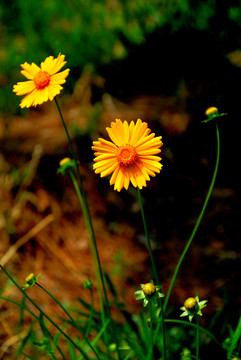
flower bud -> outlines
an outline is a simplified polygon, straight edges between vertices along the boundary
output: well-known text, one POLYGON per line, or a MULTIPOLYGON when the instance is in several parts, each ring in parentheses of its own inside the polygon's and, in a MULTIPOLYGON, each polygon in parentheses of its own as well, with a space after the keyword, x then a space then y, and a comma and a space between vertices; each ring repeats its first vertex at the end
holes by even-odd
POLYGON ((30 273, 25 279, 25 283, 22 287, 23 291, 24 290, 28 288, 33 286, 41 275, 42 274, 35 275, 34 273, 30 273))
POLYGON ((156 290, 156 288, 154 284, 150 283, 146 283, 143 287, 142 289, 145 295, 151 296, 155 294, 156 290))
POLYGON ((218 108, 216 107, 210 107, 206 109, 205 114, 207 116, 214 115, 212 114, 218 113, 218 108))
POLYGON ((184 303, 184 305, 185 309, 190 311, 193 312, 197 309, 198 303, 196 299, 192 297, 191 297, 187 299, 186 299, 184 303))
POLYGON ((30 273, 25 279, 26 284, 27 283, 31 283, 35 276, 34 273, 30 273))
POLYGON ((92 288, 93 284, 91 280, 87 280, 86 282, 85 280, 83 284, 84 288, 91 290, 90 289, 92 288))
POLYGON ((60 166, 62 166, 66 164, 71 161, 71 159, 67 157, 63 158, 59 163, 60 166))

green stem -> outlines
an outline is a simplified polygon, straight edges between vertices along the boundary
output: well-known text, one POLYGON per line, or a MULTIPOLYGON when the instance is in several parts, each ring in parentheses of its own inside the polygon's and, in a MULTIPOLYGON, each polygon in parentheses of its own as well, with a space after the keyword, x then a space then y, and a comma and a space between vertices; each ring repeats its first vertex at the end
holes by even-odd
POLYGON ((89 318, 86 329, 85 334, 85 336, 88 336, 91 326, 92 320, 93 320, 94 312, 94 300, 93 291, 94 290, 90 289, 89 290, 91 294, 91 308, 89 318))
MULTIPOLYGON (((95 248, 93 242, 93 240, 91 228, 88 220, 88 216, 81 192, 73 172, 72 170, 69 170, 69 174, 73 183, 75 189, 82 209, 88 233, 90 240, 91 251, 92 253, 95 271, 96 275, 97 283, 97 287, 99 295, 99 299, 101 308, 101 313, 102 323, 103 327, 106 321, 105 314, 105 313, 102 295, 100 281, 101 283, 101 279, 100 274, 98 270, 98 263, 96 255, 95 248)), ((105 330, 104 335, 105 333, 105 339, 106 345, 108 344, 108 340, 107 333, 105 330)))
POLYGON ((175 282, 181 265, 186 254, 190 246, 197 231, 204 214, 209 200, 213 189, 217 174, 219 164, 220 152, 220 138, 219 131, 217 123, 216 124, 217 148, 216 162, 214 171, 210 186, 207 194, 200 214, 198 218, 194 228, 188 241, 180 257, 172 278, 164 303, 164 313, 166 310, 166 308, 175 282))
POLYGON ((37 282, 35 284, 51 297, 60 307, 70 319, 75 327, 79 330, 84 339, 90 348, 94 353, 96 357, 96 358, 100 360, 100 359, 95 349, 92 345, 89 340, 85 335, 82 330, 76 322, 71 315, 67 310, 50 292, 37 282))
POLYGON ((150 300, 149 305, 150 322, 150 343, 151 341, 150 348, 150 360, 154 360, 154 350, 153 333, 153 313, 152 304, 150 300))
MULTIPOLYGON (((72 171, 68 170, 73 183, 79 200, 81 205, 86 224, 87 230, 89 235, 91 248, 94 264, 96 274, 97 278, 97 284, 101 306, 102 312, 101 310, 102 317, 103 327, 105 323, 105 314, 103 302, 101 294, 101 290, 100 283, 101 281, 104 294, 106 305, 107 314, 110 321, 111 330, 112 330, 113 339, 117 346, 117 350, 118 358, 121 359, 117 339, 116 333, 112 318, 111 316, 110 307, 105 286, 103 274, 101 266, 100 260, 97 249, 95 246, 96 243, 94 239, 94 235, 93 228, 90 222, 88 217, 88 213, 84 203, 82 195, 75 177, 72 171)), ((109 352, 108 347, 108 342, 106 329, 104 333, 106 338, 105 339, 107 347, 107 351, 109 352)))
MULTIPOLYGON (((142 217, 145 234, 146 239, 151 260, 152 266, 152 270, 156 285, 157 284, 159 284, 159 280, 157 271, 155 263, 151 245, 147 228, 146 219, 145 215, 144 210, 141 192, 139 188, 137 188, 138 190, 138 195, 140 206, 142 217)), ((164 319, 163 302, 162 298, 160 298, 161 312, 161 321, 158 323, 162 325, 162 330, 163 350, 163 359, 165 360, 166 358, 166 341, 165 326, 164 319)), ((154 345, 156 339, 157 333, 154 339, 154 345)))
POLYGON ((80 346, 71 339, 55 322, 38 306, 17 283, 4 267, 0 264, 0 267, 2 270, 13 283, 21 292, 30 302, 49 322, 52 323, 57 330, 69 341, 78 349, 85 359, 89 360, 90 359, 89 357, 80 346))
POLYGON ((142 218, 145 234, 146 239, 148 247, 150 257, 152 265, 152 270, 154 278, 156 285, 159 284, 159 280, 155 263, 151 245, 147 228, 146 221, 143 204, 141 192, 139 188, 137 188, 138 190, 138 195, 140 206, 142 218))
MULTIPOLYGON (((86 196, 82 181, 76 156, 72 142, 60 108, 58 103, 56 97, 54 98, 61 120, 63 125, 69 142, 73 158, 75 162, 78 180, 80 185, 81 192, 83 197, 83 200, 81 204, 83 212, 86 214, 85 219, 86 225, 89 230, 88 230, 90 237, 90 242, 92 242, 91 248, 94 248, 96 255, 96 259, 97 261, 99 274, 102 284, 106 306, 109 318, 110 318, 113 337, 116 343, 117 347, 118 358, 121 359, 120 354, 118 348, 117 339, 111 315, 109 303, 107 295, 103 273, 99 256, 95 235, 93 227, 92 221, 86 196)), ((98 278, 97 272, 96 275, 98 278)), ((93 255, 93 250, 92 253, 93 255)))
POLYGON ((197 325, 196 330, 196 360, 199 360, 199 345, 200 331, 199 322, 198 315, 194 316, 196 317, 196 321, 197 325))

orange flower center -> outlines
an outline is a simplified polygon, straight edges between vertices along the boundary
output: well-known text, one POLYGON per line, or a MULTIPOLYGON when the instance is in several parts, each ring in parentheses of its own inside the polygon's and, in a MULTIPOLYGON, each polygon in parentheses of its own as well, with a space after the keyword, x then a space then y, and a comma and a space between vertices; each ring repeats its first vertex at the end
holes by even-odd
POLYGON ((39 71, 35 76, 33 82, 34 80, 35 85, 38 91, 44 88, 49 85, 50 81, 50 76, 47 72, 43 71, 39 71))
POLYGON ((138 155, 137 157, 136 149, 131 145, 127 144, 119 147, 116 154, 118 161, 121 165, 128 166, 134 164, 137 159, 138 155))

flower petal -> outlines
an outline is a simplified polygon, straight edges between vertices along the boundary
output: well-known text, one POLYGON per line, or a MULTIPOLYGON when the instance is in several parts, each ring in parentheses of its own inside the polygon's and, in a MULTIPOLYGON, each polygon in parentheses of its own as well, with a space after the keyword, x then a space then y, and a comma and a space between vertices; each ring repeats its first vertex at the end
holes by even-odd
POLYGON ((31 92, 35 89, 35 85, 33 81, 29 80, 31 81, 18 82, 13 88, 13 92, 16 92, 17 95, 25 95, 27 93, 31 92))
POLYGON ((26 62, 20 66, 24 69, 21 72, 25 77, 32 80, 36 74, 40 71, 42 70, 34 63, 30 64, 26 62))

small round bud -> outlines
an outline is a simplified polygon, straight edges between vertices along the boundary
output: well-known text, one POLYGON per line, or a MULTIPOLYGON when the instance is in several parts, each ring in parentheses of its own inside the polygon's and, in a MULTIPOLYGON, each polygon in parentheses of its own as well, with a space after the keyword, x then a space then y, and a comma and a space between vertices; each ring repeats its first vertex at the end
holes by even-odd
POLYGON ((116 351, 117 347, 115 343, 113 343, 109 345, 109 351, 112 352, 116 351))
POLYGON ((34 278, 35 277, 34 273, 30 273, 25 279, 26 283, 30 283, 34 278))
POLYGON ((83 284, 84 288, 91 290, 90 289, 92 288, 93 284, 91 280, 87 280, 86 282, 85 280, 83 284))
POLYGON ((191 297, 187 299, 186 299, 184 303, 184 305, 185 309, 191 311, 195 311, 198 305, 198 303, 196 299, 192 297, 191 297))
POLYGON ((65 158, 63 158, 59 163, 60 166, 62 166, 66 164, 71 161, 71 159, 67 157, 65 158))
POLYGON ((218 113, 218 108, 216 107, 208 107, 210 108, 206 109, 205 114, 207 116, 214 115, 212 114, 218 113))
POLYGON ((155 291, 156 293, 156 288, 154 284, 150 283, 146 283, 143 287, 142 289, 145 295, 151 296, 154 295, 155 291))

